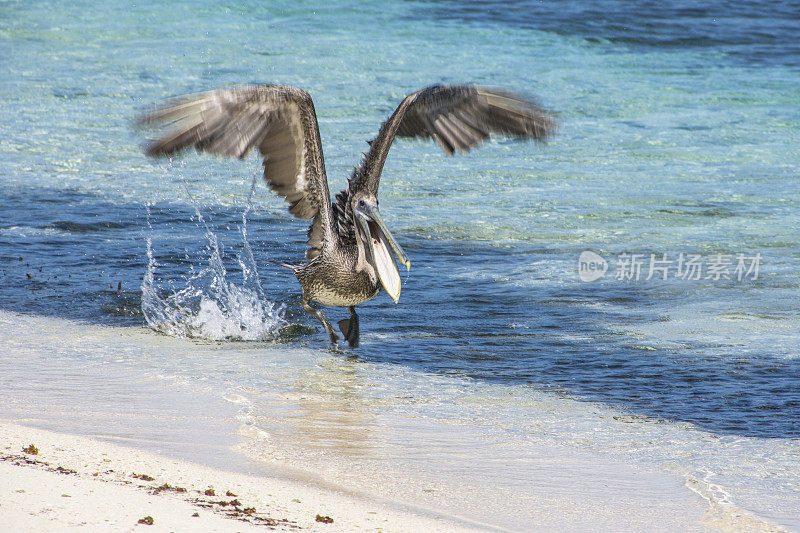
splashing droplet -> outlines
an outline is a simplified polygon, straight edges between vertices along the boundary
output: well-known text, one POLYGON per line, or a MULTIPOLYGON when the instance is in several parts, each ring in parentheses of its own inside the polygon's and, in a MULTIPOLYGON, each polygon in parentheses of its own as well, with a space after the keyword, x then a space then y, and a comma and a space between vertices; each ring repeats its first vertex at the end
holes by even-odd
MULTIPOLYGON (((158 266, 153 253, 152 237, 147 238, 148 265, 142 284, 142 310, 149 326, 159 332, 173 336, 214 340, 268 340, 277 337, 280 329, 288 324, 284 317, 284 308, 267 300, 262 289, 255 261, 247 238, 246 217, 249 208, 243 213, 240 233, 242 240, 242 252, 238 254, 238 262, 242 270, 242 283, 237 284, 228 280, 217 237, 207 226, 196 204, 196 214, 203 227, 208 244, 208 266, 185 278, 183 287, 168 294, 159 289, 156 275, 158 266)), ((147 205, 148 225, 150 225, 150 209, 147 205)))

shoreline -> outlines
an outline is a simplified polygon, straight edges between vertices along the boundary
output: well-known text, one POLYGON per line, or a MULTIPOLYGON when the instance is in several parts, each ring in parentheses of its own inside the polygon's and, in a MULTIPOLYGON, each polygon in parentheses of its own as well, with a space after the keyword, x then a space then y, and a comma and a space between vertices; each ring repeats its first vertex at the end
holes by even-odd
MULTIPOLYGON (((440 513, 354 493, 350 490, 325 488, 284 478, 215 468, 97 439, 39 429, 0 419, 0 432, 4 437, 0 451, 0 513, 3 517, 0 531, 68 530, 90 528, 94 531, 257 531, 261 530, 338 532, 361 531, 510 531, 498 526, 475 523, 466 518, 448 517, 440 513)), ((691 489, 710 503, 709 508, 695 525, 696 530, 781 532, 789 530, 750 515, 722 507, 696 486, 691 489)), ((587 516, 586 531, 591 529, 592 519, 587 516)), ((531 530, 541 530, 536 524, 531 524, 531 530)))
POLYGON ((471 531, 500 529, 435 516, 337 491, 318 488, 282 479, 227 471, 162 456, 136 448, 130 448, 94 439, 42 430, 0 420, 0 432, 4 437, 0 453, 0 512, 5 518, 0 530, 19 531, 65 529, 90 527, 94 530, 131 531, 152 526, 152 530, 250 531, 266 527, 281 531, 471 531))
POLYGON ((112 530, 138 527, 138 520, 149 515, 166 530, 233 530, 257 525, 237 520, 261 518, 281 529, 309 528, 314 531, 390 530, 394 531, 535 530, 787 531, 796 527, 794 499, 787 484, 758 483, 752 479, 766 468, 792 476, 796 443, 717 437, 689 427, 631 416, 600 406, 523 390, 357 362, 301 348, 196 343, 132 329, 88 325, 62 320, 0 312, 0 345, 7 347, 0 368, 4 376, 0 480, 0 514, 13 511, 17 526, 7 530, 69 528, 83 523, 112 530), (137 502, 126 516, 115 518, 124 502, 137 502), (237 370, 233 379, 219 373, 218 366, 237 370), (21 451, 32 443, 40 450, 35 457, 21 451), (93 493, 106 495, 113 505, 93 499, 93 493), (316 515, 332 517, 333 525, 316 521, 316 515), (210 501, 204 493, 212 486, 216 493, 210 501), (95 517, 94 506, 111 516, 95 517), (244 372, 260 377, 251 381, 240 376, 244 372), (182 510, 173 517, 170 501, 182 510))

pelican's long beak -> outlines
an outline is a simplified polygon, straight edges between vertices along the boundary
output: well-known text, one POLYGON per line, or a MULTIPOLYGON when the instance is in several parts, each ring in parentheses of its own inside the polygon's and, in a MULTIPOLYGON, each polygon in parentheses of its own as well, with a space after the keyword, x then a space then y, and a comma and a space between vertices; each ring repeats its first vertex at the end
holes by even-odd
POLYGON ((369 237, 370 250, 375 262, 375 266, 382 285, 391 298, 397 303, 399 299, 401 289, 400 274, 391 253, 392 250, 404 265, 410 270, 410 261, 405 253, 396 241, 384 223, 377 207, 370 206, 365 209, 365 216, 358 216, 359 221, 369 237))

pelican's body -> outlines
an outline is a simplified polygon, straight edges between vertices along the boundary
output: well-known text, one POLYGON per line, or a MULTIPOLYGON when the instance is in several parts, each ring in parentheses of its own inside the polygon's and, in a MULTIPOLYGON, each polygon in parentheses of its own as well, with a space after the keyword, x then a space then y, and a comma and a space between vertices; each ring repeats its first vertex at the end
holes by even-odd
POLYGON ((365 262, 359 266, 357 251, 352 249, 328 256, 321 256, 311 261, 293 268, 296 276, 301 285, 304 294, 311 300, 327 306, 336 307, 346 307, 355 306, 375 298, 381 292, 377 273, 374 267, 365 262))
POLYGON ((528 100, 508 93, 470 86, 430 86, 407 96, 384 123, 361 162, 355 169, 345 189, 331 203, 315 110, 310 95, 301 89, 278 85, 252 85, 222 89, 176 99, 142 118, 141 123, 173 124, 174 130, 148 146, 150 156, 169 156, 190 147, 217 155, 242 158, 254 147, 263 155, 265 180, 290 203, 289 211, 298 218, 313 219, 308 232, 307 263, 286 266, 293 271, 302 288, 304 310, 318 319, 325 329, 331 344, 335 344, 339 337, 321 311, 311 306, 312 301, 327 306, 348 307, 351 317, 338 323, 350 346, 358 346, 359 324, 354 306, 375 298, 383 288, 396 303, 400 294, 400 278, 394 255, 409 269, 410 261, 384 223, 379 211, 377 198, 381 171, 395 136, 432 138, 449 154, 467 151, 494 133, 543 140, 555 129, 555 123, 546 112, 528 100))

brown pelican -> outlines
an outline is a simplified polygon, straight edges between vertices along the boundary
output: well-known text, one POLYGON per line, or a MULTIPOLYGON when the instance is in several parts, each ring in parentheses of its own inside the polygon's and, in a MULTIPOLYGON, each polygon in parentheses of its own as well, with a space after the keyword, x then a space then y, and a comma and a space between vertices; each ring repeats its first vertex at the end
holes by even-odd
POLYGON ((139 123, 173 127, 171 131, 146 147, 151 157, 171 156, 189 147, 220 156, 243 158, 255 147, 263 157, 264 177, 271 187, 290 203, 289 212, 300 219, 313 219, 309 229, 305 264, 287 265, 301 283, 303 310, 317 318, 324 328, 332 346, 339 338, 322 312, 311 305, 312 300, 325 306, 347 306, 351 317, 339 322, 340 330, 352 348, 358 346, 359 322, 354 306, 377 297, 382 287, 396 303, 401 291, 400 275, 392 253, 410 270, 410 261, 385 224, 378 209, 378 188, 384 162, 395 137, 433 138, 447 154, 468 151, 495 133, 521 139, 545 140, 556 128, 555 119, 529 99, 503 91, 473 86, 430 86, 408 95, 384 123, 350 178, 346 189, 336 195, 336 203, 331 203, 316 115, 310 95, 302 89, 279 85, 249 85, 222 89, 176 98, 142 117, 139 123))

